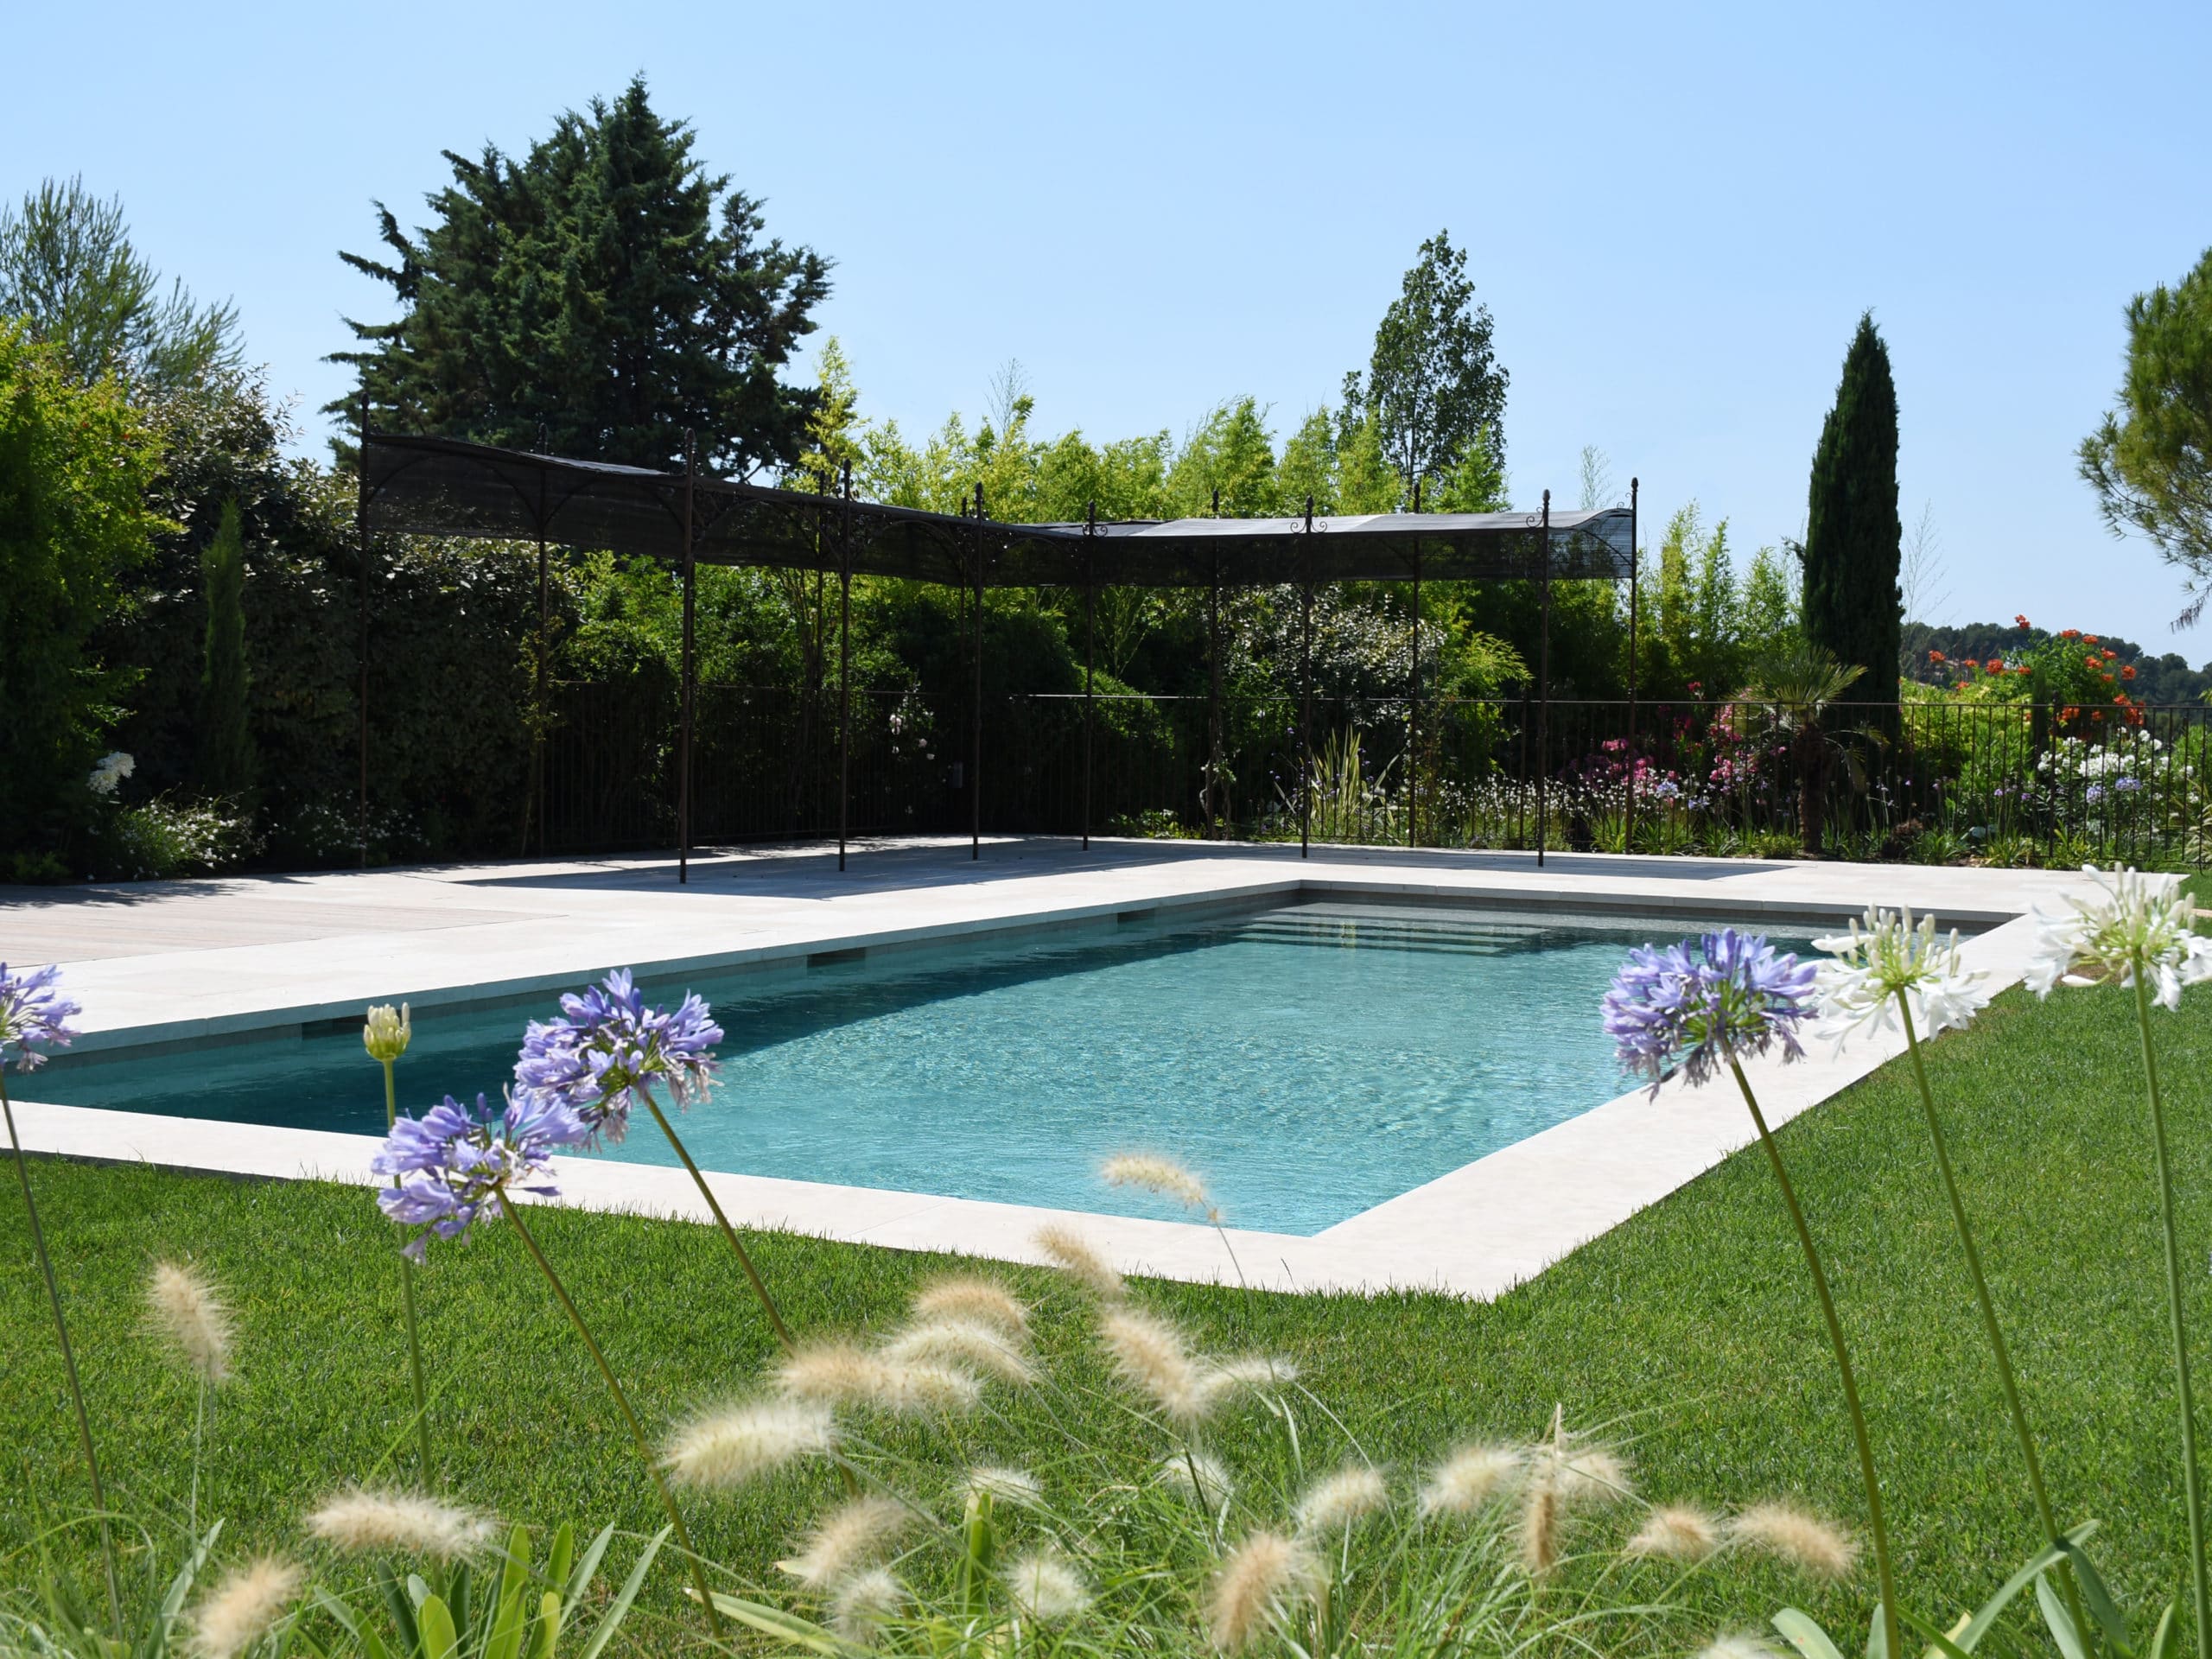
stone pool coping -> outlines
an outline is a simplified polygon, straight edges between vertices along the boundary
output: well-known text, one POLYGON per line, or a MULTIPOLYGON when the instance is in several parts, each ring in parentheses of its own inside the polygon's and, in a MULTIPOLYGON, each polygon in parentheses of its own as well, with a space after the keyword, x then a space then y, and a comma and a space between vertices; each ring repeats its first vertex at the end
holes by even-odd
MULTIPOLYGON (((0 888, 0 959, 65 961, 70 992, 87 1007, 78 1052, 274 1034, 327 1020, 358 1021, 367 1001, 411 999, 419 1015, 563 988, 615 964, 665 976, 758 965, 771 972, 824 952, 891 949, 986 931, 1072 925, 1143 910, 1306 894, 1465 900, 1530 909, 1630 909, 1690 924, 1699 912, 1834 925, 1872 902, 1904 903, 1982 930, 1963 947, 1993 991, 2018 981, 2032 950, 2031 905, 2051 905, 2082 877, 2057 873, 1555 855, 1540 872, 1532 855, 1350 849, 1205 844, 1007 839, 988 842, 974 864, 964 843, 915 840, 870 844, 842 877, 817 847, 695 858, 691 887, 677 888, 667 858, 500 864, 54 893, 0 888)), ((1708 1169, 1753 1138, 1738 1096, 1718 1088, 1623 1096, 1309 1236, 1202 1226, 730 1173, 709 1174, 719 1201, 741 1224, 887 1247, 1035 1262, 1033 1234, 1048 1221, 1073 1225, 1129 1273, 1300 1291, 1427 1290, 1494 1297, 1708 1169)), ((277 1179, 321 1178, 371 1185, 372 1137, 37 1103, 16 1107, 26 1147, 43 1154, 277 1179)), ((562 1159, 564 1203, 704 1222, 706 1207, 681 1169, 562 1159)), ((1784 1068, 1771 1059, 1752 1069, 1764 1110, 1778 1124, 1821 1103, 1904 1050, 1891 1033, 1784 1068)))

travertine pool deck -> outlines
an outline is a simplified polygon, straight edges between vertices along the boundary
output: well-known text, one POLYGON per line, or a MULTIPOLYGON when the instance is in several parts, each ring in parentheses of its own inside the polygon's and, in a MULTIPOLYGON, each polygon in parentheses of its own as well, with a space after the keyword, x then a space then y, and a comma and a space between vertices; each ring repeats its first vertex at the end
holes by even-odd
MULTIPOLYGON (((1655 939, 1694 930, 1700 914, 1773 918, 1778 926, 1834 925, 1872 903, 1902 904, 1980 931, 1964 948, 1993 990, 2018 979, 2032 945, 2031 906, 2052 906, 2082 878, 2064 873, 1571 855, 1427 852, 1219 844, 1014 838, 987 840, 973 862, 966 842, 913 840, 857 845, 842 875, 834 853, 812 845, 696 856, 684 887, 668 856, 490 864, 62 889, 0 888, 0 962, 66 963, 68 992, 85 1006, 77 1050, 270 1035, 330 1019, 357 1020, 369 1001, 410 1000, 417 1010, 566 989, 614 965, 678 975, 1211 901, 1353 893, 1653 914, 1655 939)), ((1480 1298, 1497 1294, 1694 1177, 1751 1138, 1748 1118, 1733 1090, 1669 1089, 1658 1103, 1624 1096, 1310 1236, 1229 1230, 1239 1268, 1252 1284, 1285 1289, 1434 1288, 1480 1298)), ((1071 1222, 1127 1270, 1198 1281, 1234 1276, 1221 1236, 1205 1227, 727 1173, 709 1178, 733 1220, 881 1246, 1035 1261, 1032 1236, 1048 1219, 1071 1222)), ((16 1107, 26 1147, 44 1153, 283 1179, 315 1177, 370 1184, 371 1137, 40 1104, 16 1107)), ((591 1159, 562 1160, 564 1202, 705 1220, 705 1205, 681 1171, 591 1159)), ((1902 1052, 1893 1037, 1788 1067, 1766 1063, 1754 1077, 1770 1119, 1785 1122, 1902 1052)))

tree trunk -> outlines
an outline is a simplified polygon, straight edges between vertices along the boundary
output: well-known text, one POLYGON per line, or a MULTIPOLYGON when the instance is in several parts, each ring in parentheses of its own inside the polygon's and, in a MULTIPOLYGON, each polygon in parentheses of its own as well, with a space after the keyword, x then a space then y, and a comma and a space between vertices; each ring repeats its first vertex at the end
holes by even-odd
POLYGON ((1827 791, 1833 760, 1827 741, 1817 721, 1808 721, 1800 727, 1791 741, 1791 751, 1798 778, 1798 814, 1802 850, 1806 857, 1815 858, 1821 856, 1827 791))

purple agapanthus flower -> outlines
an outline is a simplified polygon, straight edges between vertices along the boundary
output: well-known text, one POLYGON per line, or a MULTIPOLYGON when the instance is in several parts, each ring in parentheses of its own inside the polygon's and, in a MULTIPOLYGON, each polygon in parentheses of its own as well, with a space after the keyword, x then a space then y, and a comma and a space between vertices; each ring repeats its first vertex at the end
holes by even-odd
POLYGON ((1764 938, 1726 929, 1669 947, 1635 949, 1603 1000, 1604 1025, 1624 1065, 1652 1079, 1651 1095, 1678 1071, 1694 1086, 1705 1083, 1721 1063, 1762 1053, 1779 1039, 1785 1061, 1802 1058, 1796 1027, 1813 1015, 1814 965, 1774 950, 1764 938))
POLYGON ((24 972, 12 972, 5 963, 0 963, 0 1067, 11 1062, 19 1071, 33 1071, 48 1058, 39 1051, 45 1046, 67 1046, 76 1033, 65 1021, 81 1012, 80 1005, 57 991, 59 968, 52 964, 24 972))
POLYGON ((555 1102, 511 1100, 496 1110, 480 1093, 473 1111, 449 1096, 420 1117, 398 1117, 371 1167, 377 1173, 394 1178, 394 1185, 378 1191, 378 1205, 393 1223, 417 1230, 403 1251, 418 1263, 425 1259, 429 1238, 464 1239, 478 1219, 499 1217, 502 1187, 557 1198, 547 1160, 554 1148, 580 1143, 588 1133, 573 1113, 555 1102))
POLYGON ((703 1000, 690 994, 673 1011, 645 1005, 626 969, 611 972, 601 984, 562 998, 563 1016, 549 1022, 530 1022, 515 1070, 518 1097, 558 1104, 575 1115, 590 1135, 620 1141, 638 1093, 657 1082, 664 1083, 679 1108, 706 1096, 715 1068, 713 1049, 724 1037, 703 1000))

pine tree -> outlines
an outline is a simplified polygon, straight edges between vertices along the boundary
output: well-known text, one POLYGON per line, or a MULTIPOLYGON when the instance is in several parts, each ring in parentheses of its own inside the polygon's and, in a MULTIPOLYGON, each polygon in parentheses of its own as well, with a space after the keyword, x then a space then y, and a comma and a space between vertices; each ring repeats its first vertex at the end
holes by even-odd
POLYGON ((1841 700, 1863 704, 1893 704, 1897 702, 1902 605, 1900 578, 1903 531, 1898 510, 1897 398, 1886 346, 1868 315, 1863 315, 1845 360, 1834 406, 1827 418, 1812 466, 1804 550, 1803 617, 1807 640, 1840 662, 1866 669, 1841 700))
MULTIPOLYGON (((379 204, 382 240, 398 256, 396 265, 343 253, 346 264, 391 287, 402 314, 389 324, 350 323, 362 347, 332 358, 354 365, 383 423, 503 445, 535 448, 540 434, 555 452, 658 468, 681 465, 684 428, 697 430, 702 466, 725 473, 794 465, 808 445, 807 422, 819 394, 777 378, 829 290, 828 262, 810 250, 763 239, 760 203, 702 168, 688 125, 658 116, 639 79, 615 100, 561 117, 552 135, 517 161, 488 146, 479 161, 445 151, 454 181, 429 199, 438 222, 410 238, 379 204)), ((341 400, 328 410, 351 416, 359 405, 341 400)))
POLYGON ((254 766, 247 705, 249 672, 246 660, 244 601, 245 556, 240 515, 235 499, 224 504, 217 531, 201 557, 207 616, 198 711, 197 782, 208 795, 235 795, 251 787, 254 766))

